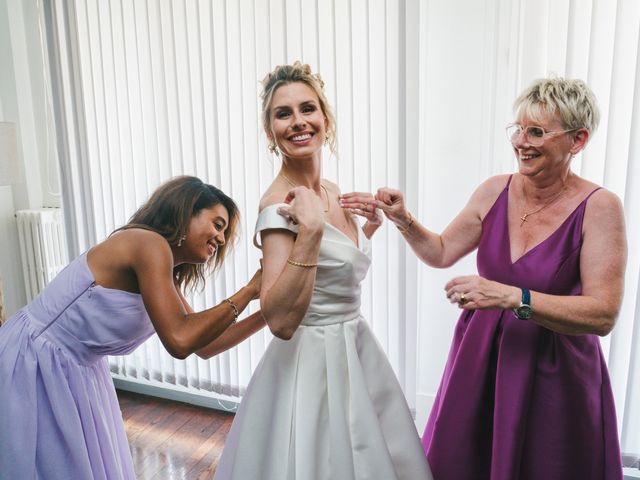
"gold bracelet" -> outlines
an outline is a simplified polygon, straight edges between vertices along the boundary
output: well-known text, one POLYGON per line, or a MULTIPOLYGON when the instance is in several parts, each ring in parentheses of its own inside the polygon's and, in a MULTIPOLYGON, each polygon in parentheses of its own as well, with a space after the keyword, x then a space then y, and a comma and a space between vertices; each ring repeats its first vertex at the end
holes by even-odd
POLYGON ((408 213, 410 220, 409 224, 405 227, 403 228, 397 225, 396 226, 401 233, 405 233, 409 231, 414 222, 414 219, 410 212, 408 212, 408 213))
POLYGON ((287 259, 287 263, 294 266, 306 268, 312 268, 317 267, 317 263, 310 264, 312 263, 303 263, 299 262, 289 259, 287 259))
POLYGON ((231 306, 231 307, 233 311, 234 319, 232 323, 233 324, 235 324, 237 322, 239 315, 239 310, 237 306, 233 301, 228 298, 224 300, 231 306))

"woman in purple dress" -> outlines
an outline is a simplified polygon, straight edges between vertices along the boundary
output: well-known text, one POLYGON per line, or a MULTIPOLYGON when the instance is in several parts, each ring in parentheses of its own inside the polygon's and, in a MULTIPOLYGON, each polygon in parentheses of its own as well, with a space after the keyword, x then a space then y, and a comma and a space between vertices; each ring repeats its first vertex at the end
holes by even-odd
POLYGON ((161 186, 133 216, 128 224, 69 264, 31 303, 12 316, 0 330, 0 479, 135 479, 132 461, 117 400, 105 356, 129 353, 155 332, 171 355, 181 359, 194 352, 205 359, 240 342, 265 324, 259 311, 236 324, 237 316, 260 292, 261 270, 257 272, 247 285, 215 307, 195 314, 181 292, 202 282, 208 267, 219 268, 235 235, 239 214, 235 203, 220 190, 193 177, 176 177, 161 186))
POLYGON ((584 148, 597 127, 599 115, 594 95, 583 81, 555 78, 536 81, 515 101, 516 121, 506 130, 519 166, 517 174, 492 177, 477 189, 464 209, 440 235, 426 229, 406 210, 401 192, 385 188, 378 190, 376 205, 394 222, 419 258, 431 267, 446 268, 477 248, 478 274, 454 278, 445 287, 448 298, 463 310, 458 322, 445 370, 423 437, 423 445, 436 480, 513 480, 622 479, 622 470, 612 390, 598 337, 606 335, 613 329, 621 304, 626 256, 625 228, 621 204, 617 196, 571 172, 571 159, 584 148))

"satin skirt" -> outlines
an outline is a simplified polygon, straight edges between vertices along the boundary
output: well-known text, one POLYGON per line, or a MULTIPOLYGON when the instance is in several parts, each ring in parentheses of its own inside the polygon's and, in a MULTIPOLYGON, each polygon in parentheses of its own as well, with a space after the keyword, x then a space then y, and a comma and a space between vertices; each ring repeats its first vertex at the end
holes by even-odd
POLYGON ((364 320, 358 317, 345 322, 318 326, 301 325, 291 340, 285 341, 274 338, 269 346, 250 383, 237 413, 215 476, 215 480, 334 480, 397 479, 410 480, 431 479, 431 474, 403 393, 387 358, 364 320))

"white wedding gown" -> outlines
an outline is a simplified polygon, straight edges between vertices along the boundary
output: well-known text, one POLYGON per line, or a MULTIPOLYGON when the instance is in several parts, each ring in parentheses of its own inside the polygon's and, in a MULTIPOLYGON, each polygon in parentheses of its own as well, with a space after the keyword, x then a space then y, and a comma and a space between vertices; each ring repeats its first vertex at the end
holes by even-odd
MULTIPOLYGON (((215 476, 216 480, 365 480, 419 480, 432 478, 418 435, 400 386, 385 355, 360 312, 360 285, 370 265, 370 243, 361 230, 358 237, 359 249, 344 233, 325 223, 313 296, 308 310, 293 338, 288 341, 273 338, 251 380, 234 420, 215 476)), ((260 214, 256 228, 256 241, 261 231, 271 229, 286 229, 296 232, 296 227, 276 212, 280 204, 266 207, 260 214)))

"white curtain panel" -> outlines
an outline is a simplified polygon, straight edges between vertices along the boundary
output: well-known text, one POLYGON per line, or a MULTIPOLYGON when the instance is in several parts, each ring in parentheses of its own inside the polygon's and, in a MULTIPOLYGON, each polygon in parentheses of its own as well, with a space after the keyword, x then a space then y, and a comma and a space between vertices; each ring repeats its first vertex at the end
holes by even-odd
MULTIPOLYGON (((259 118, 259 80, 276 65, 302 59, 322 74, 338 123, 339 158, 325 154, 324 176, 338 183, 343 191, 372 191, 383 185, 401 188, 415 217, 432 230, 441 231, 466 202, 474 188, 490 175, 514 171, 515 164, 503 128, 512 118, 511 105, 518 92, 536 78, 552 74, 586 79, 597 95, 602 112, 601 126, 584 154, 573 161, 575 171, 620 195, 627 215, 630 252, 624 302, 617 328, 603 343, 613 380, 624 452, 640 452, 640 319, 638 292, 640 269, 640 168, 636 165, 640 146, 640 76, 639 47, 640 3, 636 0, 256 0, 49 0, 46 4, 67 217, 73 256, 78 254, 122 224, 158 184, 176 174, 193 174, 221 188, 237 201, 243 213, 241 241, 226 266, 192 302, 196 310, 216 304, 242 286, 257 267, 260 254, 251 243, 258 202, 280 165, 268 153, 259 118)), ((448 270, 436 271, 419 263, 392 226, 386 225, 374 238, 372 268, 365 284, 362 308, 395 369, 421 429, 439 383, 458 311, 445 300, 443 286, 450 277, 476 272, 473 255, 448 270)), ((115 375, 239 398, 271 337, 265 330, 238 347, 209 361, 171 359, 154 337, 129 357, 109 359, 115 375)))

